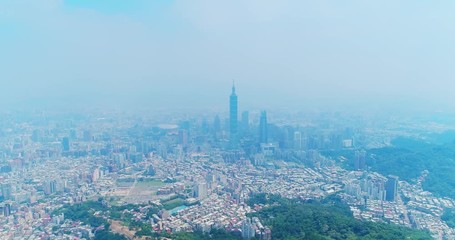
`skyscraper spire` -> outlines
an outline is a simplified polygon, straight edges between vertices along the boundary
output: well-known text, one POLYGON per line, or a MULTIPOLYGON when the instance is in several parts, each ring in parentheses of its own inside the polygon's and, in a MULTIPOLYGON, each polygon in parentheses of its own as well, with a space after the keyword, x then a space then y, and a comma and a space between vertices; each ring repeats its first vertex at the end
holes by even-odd
POLYGON ((232 92, 232 93, 230 97, 230 140, 231 148, 236 149, 238 144, 238 98, 235 92, 235 86, 233 81, 232 92))
POLYGON ((232 94, 235 94, 235 83, 233 79, 232 90, 232 94))

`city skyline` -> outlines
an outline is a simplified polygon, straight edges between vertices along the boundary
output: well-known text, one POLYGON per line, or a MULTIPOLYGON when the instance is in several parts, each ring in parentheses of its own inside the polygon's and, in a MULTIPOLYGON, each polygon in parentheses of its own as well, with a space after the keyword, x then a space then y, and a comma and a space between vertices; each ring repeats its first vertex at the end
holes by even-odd
POLYGON ((248 0, 0 0, 0 239, 111 240, 263 240, 314 239, 455 240, 455 69, 453 65, 455 53, 455 1, 389 0, 378 1, 248 0))
MULTIPOLYGON (((167 121, 157 120, 157 115, 139 114, 120 114, 116 112, 101 111, 81 116, 73 112, 44 116, 38 112, 30 112, 26 118, 24 114, 8 113, 0 122, 0 238, 47 236, 52 239, 74 237, 90 239, 123 239, 142 236, 180 236, 197 235, 202 228, 206 234, 216 229, 223 229, 224 239, 249 239, 256 237, 262 240, 281 239, 283 235, 296 236, 289 228, 301 231, 294 222, 270 222, 270 216, 262 214, 279 207, 279 213, 303 223, 311 219, 305 228, 323 235, 346 234, 346 225, 353 226, 349 234, 361 235, 354 226, 371 227, 372 235, 393 233, 399 240, 415 235, 422 239, 441 239, 454 237, 455 231, 449 217, 455 206, 453 187, 453 144, 455 125, 443 119, 430 121, 420 118, 396 117, 392 120, 359 115, 322 113, 314 115, 294 115, 289 112, 273 113, 274 118, 269 121, 267 112, 254 112, 250 121, 248 112, 243 111, 241 122, 237 130, 231 128, 231 121, 238 124, 238 101, 237 89, 231 89, 231 96, 225 95, 225 110, 233 110, 232 119, 227 113, 221 122, 218 112, 213 115, 213 121, 204 114, 173 112, 163 116, 167 121), (349 217, 343 214, 342 220, 326 222, 328 227, 341 230, 329 233, 322 228, 314 228, 313 222, 321 222, 319 217, 313 218, 282 207, 318 207, 318 215, 325 216, 327 210, 321 199, 349 212, 349 217), (232 145, 231 130, 238 131, 237 146, 232 145), (110 224, 101 231, 100 224, 110 224)), ((331 211, 329 219, 338 219, 337 211, 331 211)))

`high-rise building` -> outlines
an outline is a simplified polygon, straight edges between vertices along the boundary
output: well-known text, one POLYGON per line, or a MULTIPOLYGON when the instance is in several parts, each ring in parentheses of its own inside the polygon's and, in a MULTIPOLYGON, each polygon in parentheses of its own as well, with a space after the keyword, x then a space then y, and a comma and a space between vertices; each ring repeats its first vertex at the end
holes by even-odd
POLYGON ((259 133, 259 143, 268 143, 268 130, 267 115, 266 111, 262 111, 260 116, 259 133))
POLYGON ((218 132, 221 131, 221 121, 219 115, 216 115, 213 122, 213 129, 216 134, 218 132))
POLYGON ((207 187, 207 183, 204 182, 200 182, 195 185, 193 189, 193 196, 198 199, 201 200, 207 197, 208 193, 207 187))
POLYGON ((379 200, 383 201, 386 200, 385 181, 385 179, 374 177, 369 177, 371 178, 364 179, 363 186, 368 197, 368 199, 379 200))
POLYGON ((11 215, 11 205, 9 203, 5 203, 7 204, 4 204, 3 210, 3 214, 6 218, 7 217, 11 215))
POLYGON ((58 188, 57 183, 57 181, 56 180, 52 180, 50 183, 50 188, 52 193, 55 193, 57 190, 57 186, 58 188))
POLYGON ((387 177, 386 188, 386 200, 389 201, 396 201, 398 193, 398 177, 396 176, 390 175, 387 177))
POLYGON ((232 92, 230 96, 230 118, 229 122, 230 132, 230 140, 231 146, 232 148, 236 148, 238 144, 238 98, 235 91, 235 85, 233 85, 232 90, 232 92))
POLYGON ((44 182, 43 183, 43 190, 45 194, 46 195, 50 195, 51 193, 51 185, 50 181, 46 181, 44 182))
POLYGON ((77 138, 77 131, 75 129, 71 129, 73 130, 70 130, 70 137, 72 140, 76 140, 77 138))
POLYGON ((189 120, 183 120, 185 121, 181 121, 179 124, 179 127, 182 129, 189 130, 191 126, 191 124, 189 120))
POLYGON ((11 184, 7 183, 1 185, 1 192, 4 199, 4 200, 8 200, 11 199, 12 195, 12 189, 11 184))
POLYGON ((357 151, 355 152, 354 165, 355 170, 365 170, 366 168, 366 151, 364 150, 360 150, 362 151, 357 151))
POLYGON ((45 180, 47 181, 43 182, 43 190, 45 194, 46 195, 50 195, 56 192, 57 190, 57 181, 55 180, 45 180))
POLYGON ((205 133, 207 133, 209 130, 209 125, 207 120, 205 117, 202 119, 201 126, 201 130, 205 133))
POLYGON ((164 143, 160 144, 160 145, 158 149, 158 153, 163 159, 167 159, 168 155, 168 148, 166 144, 164 143))
POLYGON ((31 140, 32 138, 32 141, 36 142, 40 142, 42 139, 42 132, 39 130, 34 130, 32 133, 31 140))
POLYGON ((241 128, 243 133, 246 133, 248 131, 249 127, 249 113, 248 111, 244 111, 243 113, 242 111, 241 124, 241 128))
POLYGON ((302 149, 302 135, 300 131, 295 131, 294 133, 294 137, 293 142, 294 142, 293 146, 294 144, 294 149, 298 150, 302 149))
POLYGON ((250 239, 255 237, 255 230, 252 222, 250 218, 246 218, 242 223, 242 238, 246 239, 250 239))
POLYGON ((70 150, 70 141, 68 137, 64 137, 62 141, 62 145, 64 153, 65 152, 69 152, 70 150))
POLYGON ((181 144, 184 148, 188 146, 188 130, 184 129, 180 129, 182 130, 179 130, 178 140, 179 144, 181 144))
POLYGON ((87 141, 92 141, 92 136, 91 131, 87 130, 84 130, 83 133, 83 140, 89 142, 87 141))

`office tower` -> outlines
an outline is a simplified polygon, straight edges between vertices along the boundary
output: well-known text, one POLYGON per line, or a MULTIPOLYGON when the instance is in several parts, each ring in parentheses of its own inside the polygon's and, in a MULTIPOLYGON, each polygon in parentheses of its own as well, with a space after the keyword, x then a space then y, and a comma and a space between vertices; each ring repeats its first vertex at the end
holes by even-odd
POLYGON ((179 124, 179 126, 181 129, 190 130, 191 124, 189 120, 183 120, 185 121, 181 121, 179 124))
POLYGON ((360 181, 356 179, 352 179, 346 184, 345 185, 345 192, 348 194, 357 198, 361 198, 362 194, 362 189, 360 183, 360 181))
POLYGON ((354 162, 354 166, 355 170, 365 170, 366 168, 366 151, 364 150, 360 150, 362 151, 356 151, 355 153, 354 162))
POLYGON ((85 130, 84 132, 83 130, 83 140, 86 141, 92 141, 92 136, 90 131, 89 130, 85 130))
POLYGON ((209 130, 209 125, 206 118, 204 117, 202 120, 201 124, 201 128, 202 132, 207 133, 209 130))
POLYGON ((63 151, 66 152, 70 151, 70 142, 68 137, 64 137, 62 141, 62 143, 63 151))
POLYGON ((7 200, 11 199, 12 195, 12 189, 11 184, 2 184, 1 187, 2 197, 3 195, 4 200, 7 200))
POLYGON ((114 153, 113 156, 113 163, 114 163, 116 168, 123 168, 125 165, 126 159, 124 154, 120 153, 114 153))
POLYGON ((50 195, 51 193, 51 185, 50 181, 45 180, 47 181, 43 182, 43 190, 45 194, 46 195, 50 195))
POLYGON ((385 182, 386 180, 381 178, 371 177, 363 180, 363 188, 365 191, 368 197, 368 199, 379 200, 383 201, 386 200, 385 182))
POLYGON ((180 131, 179 129, 178 142, 178 143, 182 145, 184 148, 188 146, 188 130, 182 129, 180 131))
POLYGON ((396 176, 390 175, 387 177, 386 190, 386 200, 389 201, 396 201, 398 193, 398 177, 396 176))
POLYGON ((341 134, 336 133, 332 133, 334 134, 331 134, 330 139, 330 145, 329 147, 333 149, 339 149, 342 145, 342 138, 341 134))
POLYGON ((50 183, 51 194, 52 193, 53 193, 57 192, 57 182, 56 180, 52 180, 50 183))
POLYGON ((131 153, 130 155, 130 159, 131 159, 133 163, 138 163, 143 161, 143 154, 141 153, 131 153))
POLYGON ((36 142, 40 142, 42 139, 42 132, 39 130, 33 130, 31 138, 32 141, 36 142))
POLYGON ((46 180, 43 184, 43 190, 45 194, 46 195, 50 195, 56 192, 57 190, 57 181, 55 180, 46 180))
POLYGON ((268 143, 268 129, 267 116, 266 111, 262 111, 260 116, 259 133, 259 143, 268 143))
POLYGON ((135 142, 136 150, 137 152, 142 153, 146 155, 150 152, 150 146, 148 142, 146 141, 137 141, 135 142))
POLYGON ((221 121, 219 115, 216 115, 213 122, 213 128, 215 133, 220 132, 221 130, 221 121))
POLYGON ((7 204, 4 204, 3 211, 4 216, 7 217, 11 215, 11 205, 9 203, 5 203, 7 204))
POLYGON ((91 178, 92 182, 97 182, 100 177, 100 168, 95 168, 93 172, 92 173, 91 178))
POLYGON ((208 193, 207 192, 207 183, 203 182, 202 183, 198 183, 194 186, 193 191, 193 196, 198 199, 201 200, 207 197, 208 193))
POLYGON ((233 84, 232 91, 232 92, 230 96, 230 117, 229 121, 230 133, 230 143, 232 148, 236 148, 238 144, 238 99, 235 91, 235 87, 233 84))
POLYGON ((243 113, 242 111, 241 124, 242 132, 244 133, 248 131, 249 129, 249 113, 248 111, 244 111, 243 113))
POLYGON ((76 130, 72 129, 71 131, 70 129, 70 137, 72 140, 76 140, 77 138, 77 134, 76 130))
POLYGON ((294 134, 294 141, 293 139, 294 145, 294 149, 296 150, 300 150, 302 147, 302 136, 300 131, 295 131, 294 134))
POLYGON ((168 155, 168 148, 166 144, 162 143, 159 147, 158 149, 158 153, 163 159, 167 159, 168 155))

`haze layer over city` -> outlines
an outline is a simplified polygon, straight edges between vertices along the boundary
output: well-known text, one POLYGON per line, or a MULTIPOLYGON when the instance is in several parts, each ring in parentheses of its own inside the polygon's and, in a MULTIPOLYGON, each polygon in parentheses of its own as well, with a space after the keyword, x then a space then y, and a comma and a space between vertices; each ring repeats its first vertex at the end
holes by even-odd
POLYGON ((224 102, 222 95, 230 92, 219 87, 229 85, 234 78, 244 94, 242 101, 245 106, 259 108, 266 106, 318 109, 322 107, 332 110, 356 107, 364 109, 375 107, 397 109, 397 100, 403 108, 438 110, 453 109, 454 96, 450 93, 453 86, 454 25, 453 3, 449 1, 433 2, 399 1, 350 2, 322 1, 121 1, 56 0, 43 1, 1 1, 0 9, 1 37, 0 41, 1 59, 1 103, 7 107, 11 104, 58 106, 80 106, 92 105, 134 107, 145 102, 151 107, 205 108, 209 107, 222 108, 224 102))
POLYGON ((454 81, 455 3, 448 1, 262 1, 68 0, 0 0, 0 239, 379 239, 455 239, 455 110, 454 81))

